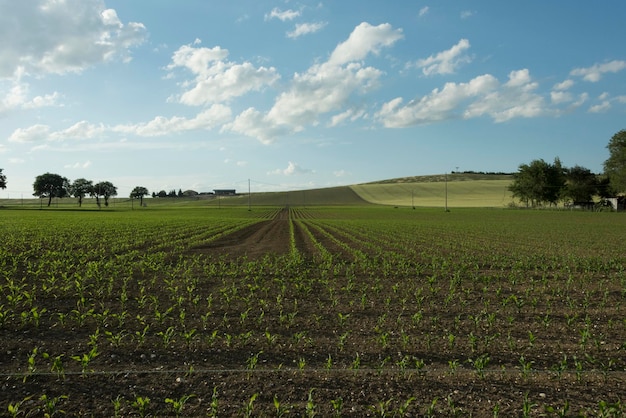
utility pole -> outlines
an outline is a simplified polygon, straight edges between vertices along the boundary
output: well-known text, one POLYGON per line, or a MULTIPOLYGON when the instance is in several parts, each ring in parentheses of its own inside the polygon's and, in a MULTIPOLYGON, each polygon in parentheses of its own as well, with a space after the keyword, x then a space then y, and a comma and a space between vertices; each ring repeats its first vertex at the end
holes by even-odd
POLYGON ((251 192, 250 183, 250 179, 248 179, 248 211, 251 211, 251 192))
POLYGON ((447 171, 445 174, 445 211, 448 212, 448 188, 447 175, 447 171))

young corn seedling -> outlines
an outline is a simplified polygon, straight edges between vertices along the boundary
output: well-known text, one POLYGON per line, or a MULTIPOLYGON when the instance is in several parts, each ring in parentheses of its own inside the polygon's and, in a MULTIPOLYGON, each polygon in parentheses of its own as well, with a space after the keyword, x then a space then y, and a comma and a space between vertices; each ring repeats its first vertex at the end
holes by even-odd
POLYGON ((63 395, 56 397, 51 398, 44 394, 39 398, 43 403, 42 410, 44 413, 44 418, 50 418, 55 416, 58 414, 65 414, 65 411, 58 409, 58 403, 64 399, 68 399, 68 395, 63 395))
POLYGON ((132 407, 136 409, 139 416, 143 418, 144 417, 148 414, 148 410, 150 403, 150 398, 148 397, 142 397, 138 396, 132 403, 132 407))
POLYGON ((305 413, 306 417, 311 418, 315 417, 317 414, 317 410, 316 412, 317 407, 314 401, 313 397, 313 393, 315 389, 311 389, 308 394, 308 396, 305 409, 305 413))
POLYGON ((195 397, 195 395, 192 394, 188 395, 183 395, 180 399, 166 398, 165 403, 169 405, 176 417, 179 417, 182 413, 185 405, 190 398, 195 397))
POLYGON ((283 404, 279 401, 276 395, 274 395, 273 399, 273 403, 275 412, 275 417, 279 418, 283 417, 290 412, 290 407, 283 404))

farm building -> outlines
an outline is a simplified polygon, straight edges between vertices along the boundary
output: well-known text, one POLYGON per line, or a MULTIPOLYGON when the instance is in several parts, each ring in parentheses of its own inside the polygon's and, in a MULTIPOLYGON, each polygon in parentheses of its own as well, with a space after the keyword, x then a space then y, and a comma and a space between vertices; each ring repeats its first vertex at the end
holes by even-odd
POLYGON ((236 190, 234 189, 214 189, 213 191, 216 196, 235 196, 236 194, 236 190))

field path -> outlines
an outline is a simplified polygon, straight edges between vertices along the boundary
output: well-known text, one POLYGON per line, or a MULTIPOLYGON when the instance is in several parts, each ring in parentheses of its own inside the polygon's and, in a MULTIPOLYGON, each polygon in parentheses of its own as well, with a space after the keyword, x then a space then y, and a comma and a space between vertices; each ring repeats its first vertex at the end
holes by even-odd
POLYGON ((245 256, 250 259, 258 259, 269 253, 278 254, 285 254, 289 252, 289 213, 288 209, 282 209, 277 213, 273 219, 265 220, 243 228, 222 237, 201 248, 194 249, 194 252, 198 252, 210 255, 223 256, 234 259, 245 256))

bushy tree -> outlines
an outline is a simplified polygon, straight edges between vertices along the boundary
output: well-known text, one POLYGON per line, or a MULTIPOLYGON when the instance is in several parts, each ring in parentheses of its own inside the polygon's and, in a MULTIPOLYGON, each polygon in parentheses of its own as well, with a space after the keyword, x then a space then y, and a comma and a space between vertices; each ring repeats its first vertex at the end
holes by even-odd
POLYGON ((83 178, 79 178, 72 183, 70 187, 70 194, 77 198, 78 198, 79 207, 83 206, 82 205, 82 200, 85 196, 89 195, 93 195, 93 182, 89 180, 83 178))
POLYGON ((604 163, 604 170, 609 179, 610 185, 617 193, 622 194, 626 193, 626 130, 619 130, 611 139, 607 147, 610 154, 609 158, 604 163))
POLYGON ((508 187, 513 195, 528 206, 535 207, 547 203, 552 204, 556 204, 560 198, 563 189, 565 185, 565 175, 564 170, 559 159, 555 157, 554 164, 549 164, 542 159, 534 160, 529 164, 523 164, 519 166, 519 171, 515 173, 513 183, 508 187))
POLYGON ((140 201, 140 206, 143 206, 143 197, 147 195, 149 195, 149 193, 148 189, 142 186, 137 186, 131 191, 130 198, 133 199, 139 199, 140 201))
POLYGON ((46 197, 48 198, 48 207, 50 206, 53 197, 62 198, 69 195, 70 184, 68 179, 57 174, 46 173, 36 177, 33 187, 34 191, 33 195, 41 198, 46 197))
POLYGON ((594 195, 598 194, 598 187, 599 183, 596 175, 586 168, 577 165, 566 170, 566 184, 563 193, 563 197, 574 202, 587 202, 591 201, 594 195))
POLYGON ((96 202, 99 207, 100 205, 99 197, 101 196, 104 198, 105 204, 108 208, 109 202, 109 198, 117 195, 117 189, 111 182, 107 181, 103 181, 94 185, 93 193, 96 198, 96 202))
POLYGON ((6 189, 7 182, 6 177, 3 173, 3 169, 0 168, 0 188, 2 189, 6 189))

